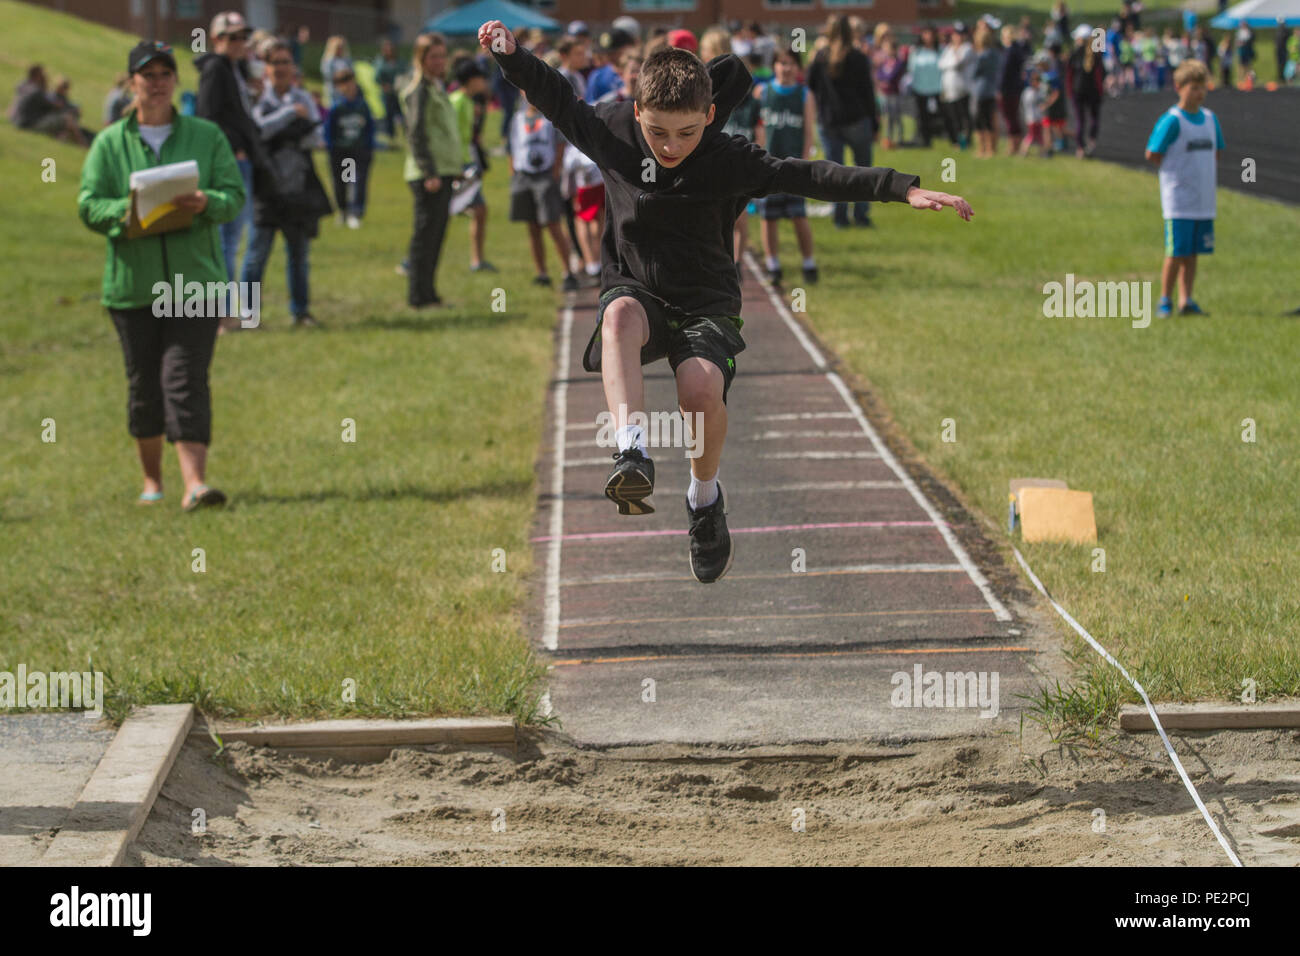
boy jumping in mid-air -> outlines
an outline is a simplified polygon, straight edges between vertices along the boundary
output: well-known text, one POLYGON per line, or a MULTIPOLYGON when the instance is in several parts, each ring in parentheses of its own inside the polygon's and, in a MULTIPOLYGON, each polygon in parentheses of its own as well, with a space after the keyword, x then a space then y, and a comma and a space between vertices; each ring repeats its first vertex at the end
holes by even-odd
POLYGON ((1198 60, 1184 60, 1177 68, 1173 77, 1180 101, 1159 119, 1146 146, 1145 159, 1158 166, 1162 208, 1165 224, 1165 257, 1162 269, 1162 294, 1156 313, 1163 318, 1173 314, 1171 295, 1175 280, 1179 280, 1180 315, 1205 315, 1192 297, 1198 255, 1214 252, 1214 220, 1216 213, 1216 175, 1217 152, 1225 147, 1217 116, 1202 107, 1210 71, 1198 60))
MULTIPOLYGON (((687 503, 692 573, 703 584, 717 580, 730 568, 732 549, 718 469, 727 428, 726 395, 735 373, 735 355, 746 348, 740 332, 741 293, 731 249, 734 221, 749 199, 779 192, 830 201, 906 201, 915 208, 937 210, 950 205, 966 220, 973 214, 961 197, 919 189, 918 178, 882 168, 846 167, 826 161, 773 158, 757 145, 719 131, 753 83, 741 60, 730 54, 704 64, 691 52, 670 47, 656 51, 643 63, 634 100, 590 106, 577 98, 567 80, 521 47, 499 20, 481 25, 478 41, 495 56, 504 73, 571 142, 598 164, 606 185, 607 217, 602 242, 602 291, 598 321, 584 355, 584 368, 601 372, 609 411, 620 423, 645 414, 641 366, 667 356, 675 375, 679 405, 700 454, 692 459, 687 503), (696 415, 702 423, 702 434, 695 434, 696 415)), ((649 514, 655 474, 641 426, 622 424, 617 431, 619 452, 604 491, 622 514, 649 514)))

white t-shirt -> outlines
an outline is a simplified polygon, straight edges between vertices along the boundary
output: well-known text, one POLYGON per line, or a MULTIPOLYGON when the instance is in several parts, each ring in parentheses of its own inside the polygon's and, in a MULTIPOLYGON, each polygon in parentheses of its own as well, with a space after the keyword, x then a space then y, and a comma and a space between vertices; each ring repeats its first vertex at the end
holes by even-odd
POLYGON ((512 118, 511 141, 512 159, 516 171, 530 173, 549 171, 554 166, 557 147, 556 132, 551 122, 539 112, 530 119, 526 109, 518 109, 512 118))
POLYGON ((1199 112, 1199 124, 1176 106, 1169 109, 1158 125, 1148 149, 1153 145, 1165 147, 1158 175, 1160 185, 1163 217, 1167 219, 1186 219, 1201 220, 1214 219, 1216 215, 1217 153, 1221 145, 1222 134, 1216 117, 1209 109, 1202 107, 1199 112))
POLYGON ((170 135, 172 130, 172 123, 162 125, 147 125, 139 124, 138 128, 141 136, 160 159, 161 156, 161 147, 170 135))
POLYGON ((1031 125, 1042 121, 1044 115, 1043 96, 1041 92, 1031 86, 1024 88, 1021 98, 1021 114, 1025 125, 1031 125))

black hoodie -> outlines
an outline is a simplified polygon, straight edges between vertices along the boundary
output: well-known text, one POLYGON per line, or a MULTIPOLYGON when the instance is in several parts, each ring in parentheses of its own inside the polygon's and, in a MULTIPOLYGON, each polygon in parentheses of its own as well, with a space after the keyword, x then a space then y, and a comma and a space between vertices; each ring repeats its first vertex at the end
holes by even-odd
POLYGON ((607 216, 602 242, 602 290, 621 285, 643 288, 691 316, 739 316, 742 300, 733 257, 733 227, 748 198, 783 192, 828 201, 905 201, 907 191, 920 179, 883 168, 848 167, 822 160, 777 159, 740 136, 725 136, 720 132, 732 109, 748 94, 753 80, 741 60, 730 53, 708 63, 716 114, 692 154, 672 169, 659 166, 634 117, 632 100, 591 105, 577 99, 567 79, 518 45, 512 54, 493 53, 507 79, 522 90, 563 135, 601 168, 606 188, 607 216))
POLYGON ((264 164, 264 153, 259 129, 246 108, 240 93, 234 65, 230 59, 213 51, 195 58, 194 65, 200 74, 196 110, 196 115, 216 123, 225 134, 233 152, 242 151, 259 166, 264 164))

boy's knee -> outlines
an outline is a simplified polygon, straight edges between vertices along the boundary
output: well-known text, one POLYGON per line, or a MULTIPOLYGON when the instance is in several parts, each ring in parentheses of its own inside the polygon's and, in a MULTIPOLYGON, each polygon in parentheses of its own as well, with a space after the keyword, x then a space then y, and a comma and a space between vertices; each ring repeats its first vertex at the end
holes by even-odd
POLYGON ((643 308, 631 296, 624 296, 614 300, 606 309, 601 321, 604 335, 611 339, 617 340, 625 338, 631 338, 637 341, 638 345, 643 346, 648 342, 649 336, 648 321, 643 308))
POLYGON ((677 379, 679 404, 687 411, 703 411, 713 408, 722 401, 725 381, 722 371, 714 363, 698 358, 687 359, 679 369, 677 379))

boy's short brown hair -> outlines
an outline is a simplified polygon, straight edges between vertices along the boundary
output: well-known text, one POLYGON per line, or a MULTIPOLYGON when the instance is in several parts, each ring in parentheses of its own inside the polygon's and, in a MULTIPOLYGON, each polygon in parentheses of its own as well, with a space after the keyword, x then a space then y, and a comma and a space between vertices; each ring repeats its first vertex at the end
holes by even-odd
POLYGON ((1186 84, 1198 82, 1204 84, 1209 82, 1209 70, 1203 62, 1193 59, 1183 60, 1175 70, 1173 79, 1175 88, 1179 89, 1186 84))
POLYGON ((683 49, 664 47, 650 54, 644 62, 637 82, 636 102, 639 108, 667 112, 706 113, 712 100, 712 83, 704 64, 695 54, 683 49))

